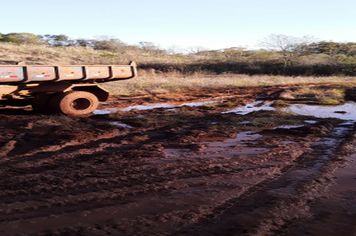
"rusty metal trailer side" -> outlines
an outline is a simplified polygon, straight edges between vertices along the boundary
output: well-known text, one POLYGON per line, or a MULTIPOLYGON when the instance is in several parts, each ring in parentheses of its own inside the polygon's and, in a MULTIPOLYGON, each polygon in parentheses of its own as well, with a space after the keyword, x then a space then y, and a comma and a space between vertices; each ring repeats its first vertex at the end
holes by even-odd
POLYGON ((136 62, 132 62, 128 65, 0 65, 0 101, 2 105, 24 104, 27 102, 32 105, 33 110, 38 112, 45 113, 61 112, 62 113, 75 116, 85 115, 94 111, 97 107, 100 101, 106 101, 109 96, 109 92, 103 88, 98 83, 130 79, 137 76, 136 62))
POLYGON ((133 78, 137 75, 136 62, 132 62, 128 65, 0 65, 0 84, 12 84, 33 83, 54 82, 65 81, 71 83, 79 83, 92 82, 94 81, 99 83, 117 80, 121 80, 133 78))

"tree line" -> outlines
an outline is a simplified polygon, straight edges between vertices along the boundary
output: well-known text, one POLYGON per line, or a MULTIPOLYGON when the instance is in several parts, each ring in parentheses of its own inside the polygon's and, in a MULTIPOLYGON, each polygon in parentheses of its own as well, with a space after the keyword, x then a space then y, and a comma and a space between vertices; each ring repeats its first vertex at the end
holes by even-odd
POLYGON ((267 37, 260 42, 262 49, 256 50, 251 50, 241 47, 235 47, 218 50, 205 50, 201 48, 198 50, 191 50, 187 53, 178 52, 171 49, 162 49, 151 42, 142 42, 137 45, 129 45, 116 38, 106 36, 102 36, 95 39, 72 39, 64 34, 56 35, 47 34, 45 35, 37 35, 29 33, 16 33, 0 34, 0 43, 4 42, 18 44, 41 44, 53 47, 90 47, 96 50, 102 50, 110 52, 113 55, 127 51, 135 51, 149 56, 153 61, 146 60, 139 63, 141 68, 148 69, 153 69, 164 72, 176 70, 185 73, 191 73, 203 71, 214 73, 231 73, 264 74, 305 75, 347 75, 356 76, 356 42, 351 42, 343 43, 339 42, 323 41, 318 41, 310 37, 296 37, 284 35, 271 35, 267 37))
POLYGON ((99 50, 114 50, 121 46, 125 46, 125 44, 118 39, 108 37, 100 39, 72 39, 66 35, 62 34, 53 34, 37 35, 29 33, 17 33, 1 34, 0 32, 0 42, 6 42, 18 44, 42 44, 54 47, 64 47, 75 46, 92 47, 99 50))

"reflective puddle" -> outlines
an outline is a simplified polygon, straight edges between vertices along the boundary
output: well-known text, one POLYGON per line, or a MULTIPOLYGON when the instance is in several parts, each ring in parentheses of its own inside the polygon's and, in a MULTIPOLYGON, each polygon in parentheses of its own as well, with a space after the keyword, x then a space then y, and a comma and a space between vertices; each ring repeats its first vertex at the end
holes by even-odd
POLYGON ((255 111, 260 111, 264 110, 275 111, 277 110, 291 113, 299 115, 312 116, 319 118, 337 118, 345 120, 351 120, 356 121, 356 102, 348 102, 344 104, 335 106, 316 105, 298 104, 294 104, 288 107, 282 108, 277 108, 271 107, 273 102, 266 103, 262 101, 258 101, 241 107, 238 107, 232 110, 223 113, 235 113, 241 115, 245 115, 255 111))
POLYGON ((220 101, 206 101, 204 102, 198 102, 178 103, 160 103, 144 105, 139 105, 131 106, 123 108, 108 108, 94 111, 93 113, 97 115, 104 115, 121 111, 142 110, 140 111, 146 110, 150 110, 160 108, 166 108, 168 109, 173 108, 184 107, 182 106, 196 107, 219 102, 220 101))
POLYGON ((356 121, 356 103, 354 102, 348 102, 342 105, 332 106, 326 106, 306 105, 298 104, 292 105, 289 107, 280 109, 280 110, 300 115, 312 116, 320 118, 337 118, 347 120, 351 120, 356 121))
POLYGON ((223 113, 235 113, 241 115, 245 115, 255 111, 268 110, 272 111, 276 110, 275 108, 271 107, 271 106, 273 102, 264 103, 264 101, 256 101, 256 102, 240 107, 238 107, 234 109, 223 113))
POLYGON ((105 115, 113 113, 120 111, 130 111, 135 109, 140 110, 149 110, 159 108, 170 108, 175 107, 171 104, 167 103, 159 103, 157 104, 141 105, 131 106, 123 108, 107 108, 99 110, 94 111, 93 113, 97 115, 105 115))
POLYGON ((179 148, 169 148, 164 150, 167 158, 193 158, 229 158, 233 157, 237 155, 250 155, 257 154, 266 153, 270 151, 268 148, 256 147, 256 143, 254 141, 263 136, 250 131, 246 132, 242 132, 237 134, 235 138, 229 139, 225 139, 221 137, 211 138, 201 138, 200 150, 195 150, 179 148))
POLYGON ((122 123, 118 122, 110 122, 111 125, 116 126, 122 127, 125 128, 132 129, 133 127, 127 124, 122 123))
MULTIPOLYGON (((356 121, 356 102, 348 102, 342 105, 332 106, 313 105, 301 104, 294 104, 288 107, 280 108, 275 108, 270 106, 274 103, 273 102, 258 101, 244 106, 237 107, 229 111, 223 112, 224 113, 235 113, 240 115, 244 115, 248 114, 252 112, 265 110, 274 111, 278 110, 281 111, 288 112, 299 115, 312 116, 320 118, 337 118, 347 120, 351 120, 356 121)), ((214 103, 217 103, 221 101, 207 101, 203 102, 174 103, 160 103, 144 105, 139 105, 131 106, 123 108, 108 108, 92 112, 97 115, 104 115, 121 111, 142 110, 148 110, 160 108, 170 109, 175 108, 184 107, 182 106, 196 107, 214 103)))

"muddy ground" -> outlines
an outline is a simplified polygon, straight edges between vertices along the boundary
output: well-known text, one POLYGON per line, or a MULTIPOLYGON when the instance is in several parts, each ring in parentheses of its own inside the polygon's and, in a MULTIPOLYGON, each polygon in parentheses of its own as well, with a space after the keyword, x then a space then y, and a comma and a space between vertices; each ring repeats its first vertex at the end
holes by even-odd
POLYGON ((257 111, 247 114, 238 114, 230 110, 260 100, 264 103, 277 99, 286 88, 247 88, 225 91, 210 91, 188 94, 114 98, 99 108, 109 111, 86 117, 75 118, 58 115, 44 115, 33 113, 29 107, 17 109, 3 107, 0 111, 0 146, 0 235, 324 235, 356 235, 356 176, 354 159, 355 155, 356 131, 354 122, 331 118, 320 118, 290 114, 279 110, 257 111), (115 112, 113 108, 141 105, 176 100, 173 107, 142 110, 136 109, 115 112), (216 103, 194 106, 181 105, 189 101, 220 101, 216 103))

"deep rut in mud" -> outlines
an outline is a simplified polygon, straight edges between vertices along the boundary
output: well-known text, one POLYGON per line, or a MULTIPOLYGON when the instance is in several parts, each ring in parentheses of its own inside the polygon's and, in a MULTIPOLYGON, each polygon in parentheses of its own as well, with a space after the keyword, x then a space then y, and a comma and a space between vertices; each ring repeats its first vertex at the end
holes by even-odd
MULTIPOLYGON (((335 119, 301 116, 275 111, 258 111, 245 115, 227 113, 231 108, 223 104, 193 107, 182 106, 174 109, 135 110, 80 118, 70 118, 59 115, 48 117, 24 111, 14 115, 1 114, 0 203, 0 235, 308 235, 328 235, 341 227, 345 235, 354 235, 356 213, 355 208, 343 211, 346 204, 356 204, 355 189, 347 188, 348 198, 345 204, 333 205, 332 201, 343 197, 344 191, 340 188, 335 196, 329 192, 335 187, 337 169, 352 158, 356 135, 354 123, 335 119), (323 227, 323 234, 318 234, 317 227, 323 227), (338 224, 342 217, 348 225, 338 224), (321 209, 326 206, 332 206, 329 210, 321 209), (322 216, 326 210, 329 217, 322 216)), ((353 184, 351 176, 348 183, 353 184)), ((349 172, 354 174, 352 167, 349 172)))

